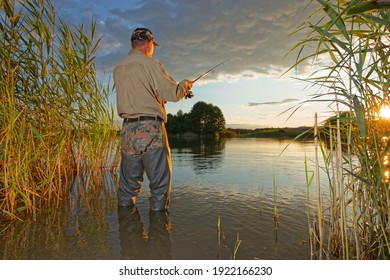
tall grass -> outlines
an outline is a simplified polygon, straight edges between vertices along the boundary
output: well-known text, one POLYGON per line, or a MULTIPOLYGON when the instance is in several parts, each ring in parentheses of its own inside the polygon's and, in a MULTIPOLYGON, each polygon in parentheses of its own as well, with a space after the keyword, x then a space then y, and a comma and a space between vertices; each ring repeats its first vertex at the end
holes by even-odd
POLYGON ((305 32, 305 38, 294 47, 293 52, 298 51, 297 60, 291 69, 307 61, 324 66, 315 70, 306 80, 322 89, 313 95, 313 99, 331 101, 330 107, 334 110, 334 117, 329 119, 324 123, 318 136, 318 146, 321 150, 325 165, 320 167, 327 173, 327 178, 323 178, 316 184, 323 184, 325 179, 329 186, 328 195, 329 208, 321 207, 323 191, 319 194, 317 216, 318 220, 315 224, 323 223, 325 237, 321 235, 322 228, 311 231, 313 241, 320 245, 315 253, 315 257, 333 259, 390 259, 390 202, 388 172, 388 163, 385 159, 389 156, 390 142, 390 122, 379 115, 381 107, 389 104, 390 65, 389 61, 390 49, 390 13, 388 1, 355 1, 317 0, 309 3, 318 7, 308 19, 297 29, 297 33, 305 32))
POLYGON ((96 37, 95 22, 91 23, 88 31, 83 23, 76 27, 70 27, 57 15, 50 1, 40 0, 17 1, 0 0, 0 55, 1 59, 0 92, 0 214, 4 219, 15 219, 27 214, 35 215, 37 209, 44 205, 57 205, 68 196, 75 176, 80 176, 85 179, 85 186, 93 186, 92 176, 102 173, 101 166, 107 166, 113 133, 112 126, 113 110, 108 100, 110 89, 97 80, 95 57, 100 39, 96 37))

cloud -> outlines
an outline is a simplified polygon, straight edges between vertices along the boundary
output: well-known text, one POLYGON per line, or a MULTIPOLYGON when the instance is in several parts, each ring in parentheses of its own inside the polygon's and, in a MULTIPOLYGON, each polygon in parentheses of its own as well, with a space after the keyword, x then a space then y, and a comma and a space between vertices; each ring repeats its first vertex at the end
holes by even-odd
POLYGON ((238 1, 224 0, 164 0, 143 0, 124 1, 114 0, 108 1, 94 0, 77 1, 73 0, 56 0, 57 4, 68 18, 73 21, 82 18, 87 12, 98 22, 104 23, 97 26, 99 34, 103 35, 102 43, 103 49, 98 55, 99 65, 104 65, 105 70, 112 69, 116 63, 127 54, 130 48, 129 38, 133 29, 139 26, 144 26, 150 28, 161 47, 156 48, 154 57, 163 63, 171 75, 177 80, 185 78, 194 79, 201 73, 222 61, 235 56, 241 59, 225 65, 217 70, 215 75, 209 75, 208 80, 221 79, 221 75, 232 77, 251 74, 248 76, 275 75, 281 75, 285 69, 294 63, 295 57, 283 58, 290 49, 298 42, 299 38, 289 37, 290 32, 302 22, 310 12, 303 9, 307 3, 301 0, 261 0, 242 0, 238 1))
POLYGON ((255 106, 277 106, 282 105, 289 104, 301 101, 302 100, 297 99, 293 99, 289 98, 291 99, 285 99, 281 101, 271 102, 253 103, 252 102, 247 105, 252 107, 255 106))

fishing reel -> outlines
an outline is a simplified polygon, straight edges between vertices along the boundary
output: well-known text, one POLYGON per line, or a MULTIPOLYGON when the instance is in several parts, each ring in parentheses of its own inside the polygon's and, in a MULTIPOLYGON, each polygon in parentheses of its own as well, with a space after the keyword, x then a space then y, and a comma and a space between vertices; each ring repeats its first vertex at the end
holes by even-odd
POLYGON ((194 97, 194 95, 192 91, 188 91, 187 96, 186 94, 185 99, 189 99, 193 97, 194 97))

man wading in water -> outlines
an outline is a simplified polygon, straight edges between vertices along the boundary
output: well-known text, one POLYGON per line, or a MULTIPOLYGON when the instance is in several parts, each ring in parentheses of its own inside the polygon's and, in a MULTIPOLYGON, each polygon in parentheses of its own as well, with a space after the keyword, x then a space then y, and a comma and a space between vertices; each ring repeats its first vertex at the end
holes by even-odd
POLYGON ((137 196, 140 192, 145 171, 150 182, 150 210, 155 211, 168 210, 172 176, 172 170, 170 150, 165 125, 167 118, 164 103, 168 101, 177 102, 184 98, 191 98, 192 81, 182 80, 179 84, 168 74, 163 65, 153 58, 154 47, 159 45, 154 40, 152 32, 146 28, 136 28, 131 35, 131 43, 132 49, 126 57, 115 66, 113 76, 116 89, 117 107, 118 114, 123 120, 121 144, 122 156, 120 167, 120 183, 118 193, 118 207, 126 207, 135 205, 137 196))

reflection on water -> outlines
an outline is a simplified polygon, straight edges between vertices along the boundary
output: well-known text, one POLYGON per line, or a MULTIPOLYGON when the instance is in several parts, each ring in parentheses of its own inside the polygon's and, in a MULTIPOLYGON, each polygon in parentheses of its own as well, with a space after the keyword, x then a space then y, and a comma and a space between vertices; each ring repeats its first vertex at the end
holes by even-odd
POLYGON ((153 259, 172 259, 172 252, 170 236, 171 228, 171 224, 169 219, 169 215, 168 211, 160 212, 149 211, 149 219, 150 225, 149 230, 146 230, 140 216, 138 209, 135 207, 120 207, 118 210, 119 234, 121 249, 121 259, 140 259, 144 260, 153 259))
POLYGON ((204 172, 209 172, 213 173, 220 169, 223 159, 223 150, 225 147, 226 139, 217 140, 208 138, 204 139, 193 139, 183 139, 171 141, 171 147, 175 153, 175 164, 181 165, 182 164, 186 165, 189 161, 195 174, 200 174, 204 172), (187 155, 191 155, 190 157, 187 155))
POLYGON ((100 196, 94 196, 94 199, 81 199, 76 196, 59 209, 40 213, 36 222, 28 220, 22 223, 11 224, 0 233, 0 254, 3 259, 219 259, 232 259, 234 246, 238 235, 242 242, 236 255, 236 259, 310 259, 310 251, 308 237, 304 157, 313 158, 313 145, 309 143, 293 143, 281 156, 280 154, 289 142, 259 139, 228 139, 218 142, 208 141, 184 142, 171 141, 174 174, 170 211, 158 213, 149 212, 149 193, 146 178, 135 208, 117 208, 115 191, 117 186, 117 178, 108 175, 104 179, 105 185, 100 196), (277 203, 278 219, 276 224, 274 218, 274 199, 277 203), (218 216, 221 222, 219 237, 217 228, 218 216), (276 188, 277 195, 273 196, 276 188))

